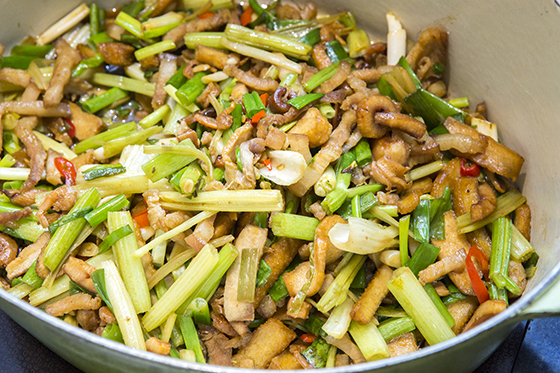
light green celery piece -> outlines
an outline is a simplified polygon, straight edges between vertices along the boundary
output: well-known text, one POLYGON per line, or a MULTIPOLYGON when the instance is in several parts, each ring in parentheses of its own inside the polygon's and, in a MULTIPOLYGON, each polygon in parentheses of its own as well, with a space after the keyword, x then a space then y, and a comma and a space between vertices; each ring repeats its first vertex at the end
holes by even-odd
POLYGON ((133 145, 142 143, 152 136, 162 132, 163 128, 159 126, 155 126, 144 130, 135 132, 127 136, 119 138, 106 142, 103 146, 103 157, 108 158, 120 154, 124 148, 128 145, 133 145))
POLYGON ((272 211, 282 211, 283 207, 283 200, 280 191, 272 189, 273 190, 224 190, 204 192, 199 193, 197 197, 189 198, 183 197, 181 193, 175 192, 162 192, 161 197, 165 208, 169 208, 186 211, 214 211, 218 212, 222 211, 241 212, 247 211, 251 212, 272 211))
POLYGON ((164 128, 163 133, 169 135, 175 135, 175 133, 180 127, 180 119, 189 115, 191 113, 181 105, 177 104, 171 113, 166 123, 164 128))
POLYGON ((171 111, 170 106, 166 104, 164 105, 148 115, 141 120, 140 119, 139 125, 143 128, 145 129, 153 126, 166 117, 171 111))
POLYGON ((324 295, 322 296, 317 304, 317 309, 322 312, 328 312, 333 308, 341 304, 346 300, 349 288, 365 261, 367 257, 363 255, 353 255, 349 261, 340 272, 328 288, 324 295))
MULTIPOLYGON (((87 223, 85 218, 78 218, 62 226, 55 232, 44 251, 43 263, 49 270, 54 271, 58 266, 63 258, 65 257, 66 253, 87 223)), ((100 200, 101 196, 97 189, 93 188, 89 190, 78 199, 69 213, 72 213, 87 207, 97 207, 100 200)))
POLYGON ((136 59, 141 60, 159 53, 177 48, 175 44, 172 40, 164 40, 159 42, 137 50, 134 53, 136 59))
POLYGON ((113 307, 113 311, 118 324, 121 330, 122 336, 124 341, 127 346, 141 350, 146 350, 146 346, 140 323, 130 296, 128 293, 124 283, 114 262, 110 260, 105 262, 102 266, 104 270, 107 295, 113 307))
POLYGON ((359 325, 356 321, 352 321, 350 325, 349 331, 355 342, 367 361, 374 361, 390 357, 390 351, 385 341, 374 322, 371 322, 365 325, 359 325))
POLYGON ((151 97, 155 94, 155 84, 147 82, 115 75, 100 73, 96 73, 93 77, 92 81, 96 84, 112 87, 116 87, 120 88, 125 91, 129 91, 142 94, 151 97))
POLYGON ((220 39, 224 36, 224 32, 195 32, 193 33, 189 33, 185 35, 184 39, 186 47, 190 49, 195 49, 195 44, 203 45, 209 47, 220 49, 225 49, 220 43, 220 39))
MULTIPOLYGON (((136 237, 133 233, 124 237, 117 241, 113 246, 113 252, 119 267, 119 270, 121 274, 127 290, 132 300, 136 313, 143 313, 149 310, 151 306, 149 290, 141 259, 133 257, 133 254, 138 248, 136 237)), ((108 212, 108 224, 109 232, 111 233, 122 227, 128 225, 133 228, 134 224, 130 212, 126 211, 108 212)))
POLYGON ((394 271, 392 278, 386 283, 389 290, 395 297, 404 310, 413 320, 415 325, 430 345, 434 345, 455 337, 454 333, 429 297, 420 283, 408 267, 401 267, 394 271))
POLYGON ((211 274, 219 260, 219 255, 216 249, 211 245, 207 244, 191 262, 187 268, 162 297, 151 308, 144 316, 142 320, 145 328, 148 332, 154 329, 163 323, 171 313, 176 311, 179 307, 211 274))

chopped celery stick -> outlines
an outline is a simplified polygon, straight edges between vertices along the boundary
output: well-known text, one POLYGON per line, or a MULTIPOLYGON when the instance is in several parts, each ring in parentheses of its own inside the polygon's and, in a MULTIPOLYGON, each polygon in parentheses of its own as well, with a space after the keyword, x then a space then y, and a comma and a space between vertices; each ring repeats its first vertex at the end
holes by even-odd
MULTIPOLYGON (((212 0, 212 7, 207 11, 212 12, 221 9, 233 9, 235 5, 232 0, 212 0)), ((183 7, 190 10, 195 11, 200 9, 204 7, 208 2, 205 0, 182 0, 183 7)))
POLYGON ((225 49, 220 43, 220 39, 224 36, 224 32, 193 32, 185 35, 184 39, 186 47, 190 49, 195 49, 195 44, 198 44, 206 46, 221 49, 225 49))
POLYGON ((46 45, 39 46, 25 45, 17 45, 13 47, 10 52, 10 56, 27 56, 31 57, 42 58, 53 49, 53 45, 50 44, 46 45))
POLYGON ((142 247, 137 250, 134 255, 136 258, 140 258, 146 253, 162 242, 171 238, 185 231, 193 226, 214 215, 216 212, 203 211, 192 217, 186 221, 162 235, 154 239, 142 247))
POLYGON ((469 102, 467 97, 465 97, 461 98, 453 99, 449 100, 449 102, 450 104, 458 108, 462 108, 469 107, 469 102))
POLYGON ((470 212, 466 214, 462 215, 457 218, 457 222, 458 232, 461 234, 468 233, 485 226, 491 223, 496 219, 507 215, 528 201, 518 190, 510 190, 497 198, 496 209, 489 215, 485 218, 476 222, 472 222, 470 212))
POLYGON ((432 284, 428 283, 423 286, 426 292, 434 304, 449 326, 449 327, 453 327, 455 325, 455 321, 453 317, 442 301, 441 299, 432 285, 432 284))
POLYGON ((271 218, 271 228, 275 236, 282 237, 287 237, 306 240, 309 241, 313 241, 315 236, 315 231, 319 223, 319 220, 315 218, 292 214, 278 213, 271 218))
POLYGON ((288 87, 295 83, 297 80, 297 75, 292 73, 288 73, 280 83, 281 86, 288 87))
POLYGON ((409 267, 416 277, 419 272, 435 262, 440 251, 440 248, 437 247, 423 241, 416 250, 406 265, 408 267, 409 267))
POLYGON ((137 20, 128 14, 123 11, 121 11, 115 19, 115 23, 120 26, 133 35, 138 38, 143 39, 144 37, 141 26, 141 22, 137 20))
POLYGON ((160 156, 167 155, 181 155, 187 157, 194 157, 200 160, 205 163, 209 171, 208 173, 212 175, 213 170, 213 166, 212 162, 206 153, 206 152, 197 149, 192 143, 191 139, 187 139, 182 141, 179 145, 183 146, 174 146, 156 145, 143 147, 146 154, 160 154, 160 156))
POLYGON ((328 288, 324 295, 322 296, 317 304, 317 309, 322 312, 328 312, 336 306, 343 303, 346 299, 349 288, 365 261, 367 257, 362 255, 353 255, 348 263, 340 272, 328 288))
POLYGON ((417 180, 430 175, 441 170, 446 164, 442 161, 438 160, 415 168, 409 171, 409 177, 411 181, 417 180))
POLYGON ((93 97, 82 103, 82 108, 87 112, 91 113, 95 113, 100 110, 110 105, 115 102, 123 99, 128 97, 128 93, 119 88, 115 87, 110 89, 106 92, 98 96, 93 97))
POLYGON ((211 245, 207 244, 191 262, 187 268, 163 296, 160 300, 157 301, 147 313, 143 316, 143 323, 146 330, 150 331, 161 325, 170 314, 176 311, 183 302, 191 296, 200 285, 210 276, 219 260, 219 256, 215 248, 211 245))
POLYGON ((97 178, 104 177, 112 176, 126 172, 126 168, 119 163, 117 164, 97 165, 93 167, 89 168, 83 172, 83 176, 86 181, 92 180, 97 178))
POLYGON ((325 43, 326 49, 326 53, 332 62, 333 63, 335 63, 348 58, 348 55, 344 49, 341 43, 337 40, 333 40, 325 43))
POLYGON ((153 126, 164 119, 171 111, 170 105, 166 104, 151 113, 147 116, 140 120, 139 125, 143 128, 145 129, 153 126))
MULTIPOLYGON (((71 245, 81 232, 87 222, 86 222, 85 218, 78 218, 60 227, 56 232, 55 232, 44 251, 43 263, 49 270, 54 271, 58 266, 66 254, 71 245)), ((96 207, 99 202, 101 197, 97 189, 92 188, 80 197, 69 212, 70 214, 87 207, 96 207)))
POLYGON ((38 275, 35 269, 36 267, 36 261, 34 261, 30 268, 29 268, 25 274, 22 279, 22 283, 23 282, 31 286, 36 289, 38 288, 42 285, 43 281, 38 275))
POLYGON ((145 1, 142 0, 134 2, 125 5, 122 8, 122 12, 123 12, 132 17, 137 17, 140 13, 144 7, 144 2, 145 1))
POLYGON ((268 280, 272 271, 272 270, 268 264, 263 260, 261 260, 260 263, 259 268, 257 272, 256 286, 259 287, 265 284, 268 280))
POLYGON ((301 355, 307 360, 309 364, 318 369, 325 367, 327 363, 328 355, 330 349, 330 345, 326 341, 320 337, 317 337, 310 346, 308 346, 305 350, 301 351, 301 355))
POLYGON ((237 297, 238 301, 245 302, 254 302, 256 280, 259 261, 259 250, 255 248, 256 249, 241 249, 241 263, 239 275, 237 297))
MULTIPOLYGON (((128 226, 130 231, 134 225, 130 212, 125 211, 119 212, 109 212, 107 221, 110 234, 104 241, 109 239, 114 232, 122 231, 117 238, 116 242, 112 242, 113 252, 115 256, 127 290, 132 300, 136 313, 142 313, 148 311, 151 306, 150 296, 148 286, 141 259, 134 257, 134 253, 138 247, 136 236, 124 231, 124 227, 128 226)), ((100 245, 100 252, 102 248, 100 245)))
POLYGON ((410 76, 416 87, 417 88, 422 88, 422 84, 408 63, 408 62, 404 56, 403 56, 398 60, 398 65, 402 67, 407 71, 410 76))
POLYGON ((100 66, 104 62, 103 58, 101 54, 96 54, 94 57, 86 59, 80 62, 74 69, 72 73, 72 78, 78 77, 88 69, 100 66))
POLYGON ((410 219, 410 215, 407 215, 399 220, 399 247, 401 263, 402 266, 406 266, 409 260, 408 239, 409 233, 410 219))
POLYGON ((93 136, 87 139, 82 141, 75 145, 74 149, 77 154, 81 154, 90 149, 95 149, 100 147, 108 141, 116 139, 127 135, 136 129, 136 123, 132 122, 127 123, 103 132, 93 136))
MULTIPOLYGON (((163 280, 165 277, 178 268, 184 268, 184 264, 187 262, 199 252, 193 249, 188 249, 176 255, 175 255, 162 266, 152 275, 148 277, 148 287, 151 289, 163 280)), ((161 237, 161 234, 157 235, 161 237)))
POLYGON ((109 300, 113 307, 113 312, 120 328, 124 342, 127 346, 146 351, 146 346, 142 331, 142 328, 130 296, 115 264, 111 259, 102 264, 104 271, 107 295, 109 300))
POLYGON ((112 87, 117 87, 125 91, 129 91, 142 94, 148 96, 153 97, 155 90, 155 84, 138 80, 115 75, 100 73, 96 73, 93 77, 92 81, 96 84, 112 87))
POLYGON ((101 243, 98 247, 99 249, 98 253, 100 254, 103 253, 116 243, 116 242, 125 237, 133 233, 134 231, 129 225, 125 225, 110 233, 101 243))
POLYGON ((352 321, 350 325, 349 331, 355 342, 367 361, 374 361, 390 357, 390 351, 383 337, 374 322, 370 322, 365 325, 359 325, 356 321, 352 321))
POLYGON ((535 249, 530 243, 519 231, 513 224, 512 226, 512 235, 511 254, 511 258, 516 261, 521 263, 527 260, 535 253, 535 249))
POLYGON ((158 53, 168 51, 176 48, 175 43, 171 40, 164 40, 159 42, 137 50, 134 52, 135 58, 139 61, 148 57, 158 54, 158 53))
POLYGON ((27 70, 29 66, 32 61, 37 59, 37 57, 29 56, 11 56, 7 57, 0 57, 0 68, 5 68, 5 67, 23 70, 27 70))
POLYGON ((378 330, 386 342, 398 336, 412 331, 416 329, 416 327, 411 317, 407 317, 393 318, 380 323, 378 330))
POLYGON ((204 90, 206 86, 202 81, 202 77, 203 77, 209 74, 205 72, 199 72, 194 74, 193 78, 189 80, 176 91, 176 96, 181 104, 186 107, 194 102, 201 94, 204 90))
POLYGON ((147 140, 150 137, 159 133, 163 131, 163 128, 159 126, 155 126, 144 130, 135 132, 127 136, 119 138, 106 142, 103 146, 103 152, 102 154, 103 158, 109 158, 114 156, 120 154, 125 147, 129 145, 140 144, 147 140))
MULTIPOLYGON (((197 158, 193 155, 187 156, 178 156, 172 153, 165 153, 157 156, 142 166, 142 168, 147 176, 149 177, 152 182, 156 182, 176 172, 195 160, 197 158)), ((194 148, 194 146, 189 138, 179 143, 176 147, 187 147, 194 148)))
POLYGON ((322 93, 311 93, 303 96, 298 96, 287 101, 287 102, 293 106, 297 109, 300 109, 309 104, 319 99, 325 95, 322 93))
POLYGON ((180 128, 180 120, 191 113, 181 105, 177 104, 171 113, 165 125, 163 133, 170 135, 174 135, 176 131, 180 128))
POLYGON ((7 294, 8 293, 15 297, 19 299, 22 299, 29 295, 34 289, 33 286, 27 284, 22 282, 14 286, 7 290, 7 294))
MULTIPOLYGON (((283 200, 280 191, 272 189, 270 190, 222 190, 198 193, 197 197, 191 198, 185 197, 176 192, 160 192, 163 202, 163 207, 187 211, 225 211, 240 212, 249 211, 253 212, 266 211, 282 211, 283 207, 283 200)), ((318 225, 318 220, 313 218, 307 218, 315 220, 318 225)), ((281 218, 277 218, 279 223, 281 218)))
POLYGON ((310 78, 307 82, 303 84, 304 89, 307 93, 312 91, 323 83, 330 79, 336 73, 339 63, 340 62, 336 62, 326 68, 321 70, 310 78))
POLYGON ((297 74, 301 74, 302 68, 300 65, 290 60, 285 57, 250 46, 243 43, 238 43, 230 40, 224 36, 219 43, 228 49, 245 56, 261 60, 269 63, 278 67, 282 67, 297 74))
POLYGON ((35 135, 41 142, 46 150, 52 149, 58 152, 63 154, 63 156, 69 160, 71 160, 77 157, 77 154, 74 152, 63 143, 57 141, 37 131, 32 131, 35 135))
POLYGON ((200 324, 211 325, 212 321, 210 317, 208 303, 205 299, 201 298, 195 298, 190 304, 188 308, 187 307, 187 312, 192 315, 193 320, 196 324, 200 324))
POLYGON ((183 339, 185 343, 185 347, 189 350, 194 351, 197 363, 205 363, 204 354, 203 356, 201 345, 198 336, 196 328, 192 319, 190 316, 178 316, 181 331, 183 336, 183 339))
POLYGON ((121 193, 110 200, 106 202, 102 205, 96 208, 85 216, 85 218, 91 226, 95 228, 99 224, 107 219, 108 212, 115 212, 120 210, 128 206, 129 202, 124 194, 121 193))
POLYGON ((232 245, 228 243, 220 251, 218 261, 213 271, 194 292, 193 294, 189 296, 177 310, 177 314, 184 314, 187 308, 194 299, 199 298, 203 298, 208 302, 218 287, 223 277, 238 255, 237 249, 232 245))
POLYGON ((116 40, 114 40, 105 33, 107 32, 101 32, 97 34, 90 37, 92 38, 90 39, 95 45, 96 46, 101 43, 109 42, 113 42, 116 40))
POLYGON ((489 277, 499 289, 505 288, 509 291, 515 294, 519 294, 521 292, 518 286, 508 277, 508 273, 511 249, 512 224, 508 217, 501 217, 493 221, 492 228, 492 238, 491 253, 489 273, 489 277))
POLYGON ((350 58, 357 58, 364 55, 367 49, 370 45, 370 40, 367 34, 364 30, 356 29, 351 31, 347 38, 347 42, 349 53, 350 58))
POLYGON ((346 333, 350 325, 352 319, 350 314, 354 305, 354 303, 350 298, 346 298, 344 302, 333 309, 326 323, 321 327, 326 333, 334 338, 339 339, 343 337, 346 333))
POLYGON ((68 214, 51 223, 48 227, 50 234, 52 235, 62 226, 76 219, 84 217, 93 210, 93 206, 82 208, 74 212, 68 214))
POLYGON ((123 343, 125 343, 123 339, 122 334, 118 325, 114 323, 110 324, 108 324, 103 330, 102 337, 116 342, 123 343))
POLYGON ((275 52, 279 52, 289 56, 302 59, 304 57, 309 55, 312 49, 312 47, 304 43, 278 35, 258 31, 238 25, 232 24, 228 24, 225 30, 225 36, 232 41, 244 43, 251 46, 256 47, 275 52))
POLYGON ((104 22, 105 16, 105 10, 101 9, 93 2, 90 7, 90 35, 93 36, 97 35, 101 30, 104 22))
POLYGON ((316 27, 308 32, 303 36, 299 39, 299 41, 306 44, 310 46, 314 46, 315 45, 321 41, 320 32, 320 28, 316 27))
POLYGON ((400 267, 394 271, 392 278, 387 282, 387 286, 398 302, 413 320, 415 325, 426 340, 432 346, 436 344, 455 337, 455 334, 448 325, 445 320, 422 287, 422 286, 408 267, 400 267))
MULTIPOLYGON (((166 250, 168 241, 164 241, 152 249, 152 253, 153 263, 156 268, 163 266, 165 259, 166 250)), ((155 233, 156 238, 160 236, 164 233, 161 229, 157 229, 155 233)))

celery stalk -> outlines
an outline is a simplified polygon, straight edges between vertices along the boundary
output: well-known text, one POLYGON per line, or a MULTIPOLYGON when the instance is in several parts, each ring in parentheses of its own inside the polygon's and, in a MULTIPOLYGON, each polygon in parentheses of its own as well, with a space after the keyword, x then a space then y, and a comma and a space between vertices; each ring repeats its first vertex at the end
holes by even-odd
MULTIPOLYGON (((127 290, 132 300, 136 313, 142 313, 147 311, 151 308, 151 303, 148 286, 141 260, 133 255, 138 247, 135 235, 127 235, 116 242, 113 246, 113 252, 115 256, 127 290)), ((123 211, 119 212, 108 212, 108 226, 110 233, 114 232, 120 228, 126 226, 134 227, 134 223, 129 211, 123 211)))
POLYGON ((374 361, 390 357, 390 351, 382 335, 373 321, 365 325, 359 325, 356 321, 352 321, 350 325, 349 331, 355 342, 367 361, 374 361))
POLYGON ((155 90, 155 84, 138 80, 115 75, 100 73, 96 73, 93 77, 92 81, 96 84, 112 87, 117 87, 125 91, 129 91, 142 94, 148 96, 153 97, 155 90))
POLYGON ((137 316, 130 296, 115 264, 111 259, 102 264, 105 274, 106 289, 108 297, 113 307, 114 314, 120 328, 124 342, 127 346, 146 351, 146 347, 140 322, 137 316))
POLYGON ((435 306, 417 279, 408 267, 399 267, 393 274, 392 278, 388 281, 387 286, 396 299, 406 312, 413 320, 418 329, 430 345, 434 345, 454 337, 455 335, 435 306))
POLYGON ((143 323, 146 330, 150 331, 161 325, 170 314, 176 311, 179 307, 211 274, 219 260, 219 255, 215 248, 211 245, 206 245, 200 252, 191 262, 187 268, 168 290, 151 308, 143 317, 143 323))
MULTIPOLYGON (((78 236, 86 224, 86 220, 82 217, 74 220, 61 227, 55 232, 45 250, 43 260, 44 265, 53 272, 58 266, 66 254, 66 253, 74 241, 78 236)), ((69 213, 72 213, 86 207, 96 207, 100 200, 101 196, 96 188, 92 188, 79 198, 69 213)))
POLYGON ((230 211, 234 212, 253 211, 257 212, 262 211, 281 211, 283 208, 283 200, 280 191, 274 190, 223 190, 198 193, 197 197, 190 198, 184 197, 179 192, 162 192, 161 197, 163 202, 162 207, 186 211, 230 211))

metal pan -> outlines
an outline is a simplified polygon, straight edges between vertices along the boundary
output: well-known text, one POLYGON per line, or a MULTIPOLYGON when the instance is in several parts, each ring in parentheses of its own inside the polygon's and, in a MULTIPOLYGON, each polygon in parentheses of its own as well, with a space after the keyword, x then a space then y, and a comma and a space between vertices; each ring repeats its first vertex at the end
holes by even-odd
MULTIPOLYGON (((412 0, 325 0, 315 2, 327 12, 352 10, 359 24, 381 39, 386 32, 385 13, 392 10, 406 27, 410 39, 414 39, 423 28, 434 25, 446 27, 450 32, 450 91, 468 97, 474 103, 487 100, 491 119, 498 124, 502 141, 525 157, 526 161, 519 183, 533 210, 533 243, 541 257, 536 275, 529 283, 525 294, 504 312, 474 329, 446 342, 397 358, 330 370, 343 372, 405 372, 410 370, 436 372, 466 372, 474 370, 493 352, 519 321, 525 319, 560 315, 560 284, 556 284, 560 267, 560 196, 558 155, 560 146, 560 106, 557 101, 560 94, 560 71, 557 66, 560 58, 560 8, 553 0, 511 1, 412 0)), ((17 322, 56 353, 86 372, 204 372, 235 373, 238 369, 190 363, 132 349, 72 326, 0 291, 0 307, 17 322)), ((25 36, 38 34, 79 4, 78 0, 24 0, 14 1, 2 0, 0 41, 7 46, 15 44, 25 36)), ((114 0, 96 1, 102 6, 116 5, 114 0)))

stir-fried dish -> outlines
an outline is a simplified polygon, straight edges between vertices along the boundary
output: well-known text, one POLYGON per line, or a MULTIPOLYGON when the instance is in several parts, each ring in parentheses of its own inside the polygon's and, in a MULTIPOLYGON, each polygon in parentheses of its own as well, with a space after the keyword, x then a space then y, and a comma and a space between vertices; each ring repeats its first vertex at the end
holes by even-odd
POLYGON ((0 224, 0 278, 3 289, 69 324, 134 348, 189 361, 247 368, 294 369, 344 366, 406 354, 446 340, 467 331, 506 309, 523 291, 535 271, 538 257, 530 243, 531 210, 515 185, 525 159, 499 141, 497 126, 488 120, 484 101, 471 109, 468 99, 448 93, 445 81, 448 32, 429 27, 407 48, 407 33, 393 13, 387 13, 388 35, 380 41, 370 37, 349 12, 318 17, 316 5, 234 3, 230 0, 144 1, 109 10, 81 5, 42 34, 25 39, 3 58, 0 76, 2 136, 0 224))

